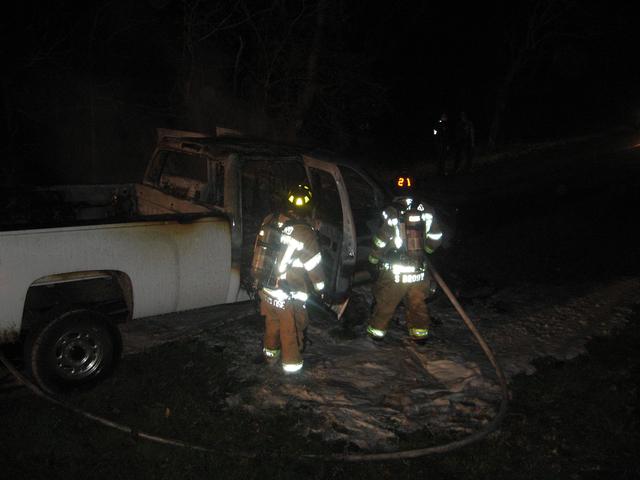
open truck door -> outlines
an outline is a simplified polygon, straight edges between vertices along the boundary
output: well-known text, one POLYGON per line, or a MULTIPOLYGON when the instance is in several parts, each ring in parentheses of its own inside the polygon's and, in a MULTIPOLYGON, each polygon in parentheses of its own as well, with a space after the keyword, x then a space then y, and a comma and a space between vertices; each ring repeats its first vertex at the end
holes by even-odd
POLYGON ((339 163, 340 171, 349 195, 351 210, 354 220, 356 239, 356 258, 352 278, 352 286, 354 286, 371 281, 371 276, 368 258, 372 249, 372 238, 379 228, 382 219, 381 213, 386 204, 385 193, 375 181, 363 170, 355 165, 344 163, 339 163))
POLYGON ((305 155, 273 154, 267 156, 244 153, 240 155, 241 175, 241 196, 243 251, 243 265, 250 266, 254 242, 262 221, 267 214, 282 208, 287 189, 294 183, 308 183, 313 191, 315 204, 312 216, 312 220, 317 231, 322 252, 326 278, 325 291, 332 297, 342 301, 348 296, 351 283, 351 277, 356 255, 355 228, 348 195, 339 169, 336 164, 305 155))
POLYGON ((313 217, 321 246, 327 281, 326 291, 338 302, 337 311, 338 316, 345 305, 349 295, 356 258, 357 248, 355 226, 348 193, 338 165, 325 161, 313 156, 303 155, 304 161, 311 184, 315 204, 313 217))
POLYGON ((307 183, 311 186, 314 196, 314 208, 312 214, 312 221, 316 230, 322 254, 326 280, 325 291, 335 302, 333 310, 339 317, 344 310, 354 277, 357 255, 358 241, 349 193, 339 166, 334 162, 322 159, 315 155, 283 151, 277 152, 251 152, 245 151, 238 156, 240 170, 242 235, 242 264, 245 268, 242 277, 248 279, 254 242, 262 221, 266 215, 283 208, 283 200, 286 196, 287 189, 294 183, 307 183))

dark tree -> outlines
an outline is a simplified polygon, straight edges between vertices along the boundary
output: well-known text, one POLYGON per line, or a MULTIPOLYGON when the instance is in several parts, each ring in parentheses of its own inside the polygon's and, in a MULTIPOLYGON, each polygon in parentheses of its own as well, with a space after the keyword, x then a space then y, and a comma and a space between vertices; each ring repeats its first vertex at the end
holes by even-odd
POLYGON ((562 37, 574 34, 573 27, 567 26, 567 21, 576 10, 575 3, 571 0, 525 0, 517 2, 508 2, 499 13, 500 21, 496 20, 495 25, 502 25, 504 33, 505 70, 497 85, 487 144, 489 150, 495 150, 498 141, 502 133, 504 116, 516 79, 542 54, 554 45, 562 37))

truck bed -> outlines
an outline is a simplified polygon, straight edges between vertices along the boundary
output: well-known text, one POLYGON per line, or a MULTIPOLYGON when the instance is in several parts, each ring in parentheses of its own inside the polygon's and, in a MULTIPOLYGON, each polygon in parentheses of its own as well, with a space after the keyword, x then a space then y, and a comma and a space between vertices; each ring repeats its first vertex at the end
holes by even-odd
POLYGON ((148 220, 175 219, 182 216, 186 218, 209 213, 214 215, 217 211, 200 204, 178 198, 157 189, 141 184, 120 184, 116 185, 84 185, 56 186, 0 193, 0 231, 22 230, 65 227, 70 226, 136 222, 148 220))
POLYGON ((116 273, 126 279, 131 288, 134 318, 161 314, 235 301, 238 285, 230 286, 231 258, 231 239, 228 219, 209 213, 187 213, 182 215, 193 218, 193 222, 165 221, 165 215, 153 216, 157 221, 109 223, 40 229, 28 229, 0 232, 0 302, 4 306, 0 320, 0 340, 15 338, 19 332, 27 294, 32 287, 46 287, 70 281, 85 280, 83 274, 97 276, 116 273))

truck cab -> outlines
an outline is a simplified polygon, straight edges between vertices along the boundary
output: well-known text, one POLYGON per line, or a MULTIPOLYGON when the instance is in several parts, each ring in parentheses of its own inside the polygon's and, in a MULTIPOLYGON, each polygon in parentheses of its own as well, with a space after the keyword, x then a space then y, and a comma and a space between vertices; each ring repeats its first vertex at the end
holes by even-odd
POLYGON ((267 215, 281 208, 288 188, 295 183, 306 183, 314 190, 315 205, 311 219, 319 237, 328 281, 326 288, 333 298, 346 298, 353 282, 359 283, 368 279, 366 264, 373 232, 376 227, 376 221, 384 203, 384 195, 373 179, 357 166, 324 152, 236 137, 208 137, 180 131, 160 130, 158 145, 145 174, 144 183, 156 189, 209 208, 222 210, 231 220, 232 268, 228 301, 244 299, 251 289, 249 274, 254 242, 262 221, 267 215))

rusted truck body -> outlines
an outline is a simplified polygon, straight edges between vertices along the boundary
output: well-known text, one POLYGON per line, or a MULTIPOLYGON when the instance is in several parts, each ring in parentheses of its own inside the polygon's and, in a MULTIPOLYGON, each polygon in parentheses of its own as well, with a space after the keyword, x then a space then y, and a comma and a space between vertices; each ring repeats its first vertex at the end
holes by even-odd
POLYGON ((27 367, 39 383, 51 390, 99 380, 114 367, 121 350, 117 324, 138 318, 248 300, 252 292, 249 271, 254 240, 264 215, 278 208, 291 182, 308 182, 316 192, 313 219, 323 251, 330 296, 345 299, 353 282, 366 277, 365 267, 371 235, 385 197, 374 181, 359 169, 322 153, 243 138, 212 137, 186 132, 159 130, 159 140, 141 184, 60 186, 31 191, 25 201, 12 204, 13 222, 0 222, 0 343, 20 341, 25 345, 27 367))

